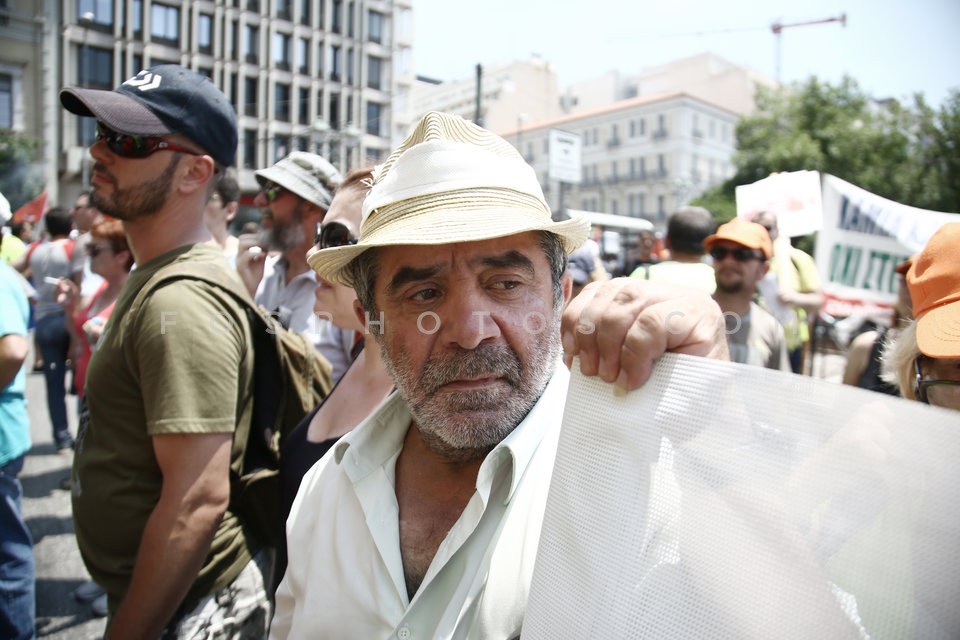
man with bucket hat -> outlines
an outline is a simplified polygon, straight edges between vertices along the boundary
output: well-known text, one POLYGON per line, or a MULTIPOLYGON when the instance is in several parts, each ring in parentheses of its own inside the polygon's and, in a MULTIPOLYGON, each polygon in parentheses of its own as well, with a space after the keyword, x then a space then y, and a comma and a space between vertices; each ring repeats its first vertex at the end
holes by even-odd
POLYGON ((302 151, 294 151, 270 167, 255 172, 261 188, 254 201, 263 213, 263 231, 259 238, 241 237, 237 268, 255 301, 276 316, 285 327, 307 336, 319 353, 331 363, 333 381, 338 380, 350 363, 350 355, 354 342, 354 332, 343 330, 333 325, 329 318, 318 317, 313 311, 314 291, 318 284, 316 274, 307 264, 305 256, 314 243, 318 226, 329 208, 335 191, 342 179, 336 168, 320 155, 302 151), (275 252, 268 256, 265 250, 275 252))
POLYGON ((60 92, 61 103, 69 112, 97 119, 97 138, 89 150, 93 159, 91 203, 103 212, 121 219, 137 264, 121 293, 88 369, 86 405, 81 414, 72 481, 74 520, 79 549, 92 578, 107 591, 109 615, 106 638, 193 638, 202 631, 220 637, 257 637, 265 634, 270 608, 263 586, 270 569, 268 558, 229 509, 232 434, 239 420, 249 420, 253 364, 250 329, 241 303, 213 284, 191 278, 160 281, 166 267, 191 267, 239 281, 205 226, 203 211, 223 170, 234 163, 237 143, 236 116, 228 100, 207 77, 173 64, 140 72, 113 91, 67 87, 60 92))
POLYGON ((727 354, 719 310, 706 294, 680 293, 658 283, 624 279, 592 284, 560 314, 571 283, 564 275, 568 254, 586 240, 589 224, 580 217, 554 223, 533 171, 508 142, 455 116, 431 112, 375 173, 357 242, 315 251, 307 260, 324 280, 356 288, 358 312, 379 345, 398 391, 349 434, 345 435, 305 476, 287 523, 290 562, 277 596, 271 638, 445 637, 515 638, 521 630, 569 377, 559 360, 562 346, 568 356, 579 355, 581 370, 630 390, 645 382, 654 361, 666 349, 723 357, 727 354))
POLYGON ((730 359, 735 362, 786 371, 790 371, 783 329, 772 315, 753 301, 759 283, 769 270, 769 260, 772 254, 772 244, 766 229, 759 224, 740 218, 735 218, 720 227, 704 240, 704 246, 712 258, 715 273, 716 289, 713 295, 724 315, 730 359))

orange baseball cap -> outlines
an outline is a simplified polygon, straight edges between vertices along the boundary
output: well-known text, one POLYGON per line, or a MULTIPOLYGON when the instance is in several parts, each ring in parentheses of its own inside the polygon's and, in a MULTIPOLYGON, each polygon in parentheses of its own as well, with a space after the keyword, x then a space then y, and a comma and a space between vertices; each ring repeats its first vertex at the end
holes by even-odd
POLYGON ((704 246, 709 251, 717 241, 725 240, 740 244, 748 248, 762 251, 768 260, 772 255, 772 243, 766 228, 759 224, 737 217, 719 227, 715 233, 704 240, 704 246))
POLYGON ((911 296, 916 324, 917 345, 924 355, 937 358, 960 358, 960 222, 944 224, 930 239, 925 247, 916 257, 906 277, 907 286, 911 296))

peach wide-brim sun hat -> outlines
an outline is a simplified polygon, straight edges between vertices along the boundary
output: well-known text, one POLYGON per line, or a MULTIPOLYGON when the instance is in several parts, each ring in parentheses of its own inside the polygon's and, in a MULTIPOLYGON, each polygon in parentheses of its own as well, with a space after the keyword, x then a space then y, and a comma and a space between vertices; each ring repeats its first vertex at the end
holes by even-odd
POLYGON ((911 296, 916 327, 917 346, 922 354, 936 358, 960 358, 960 222, 952 222, 943 225, 930 239, 922 251, 916 255, 907 273, 906 282, 911 296))
POLYGON ((442 245, 487 240, 533 231, 546 231, 558 235, 568 255, 586 240, 590 227, 589 222, 580 217, 554 222, 534 171, 511 145, 496 135, 455 115, 433 112, 425 115, 409 137, 374 172, 373 184, 363 203, 359 240, 356 244, 319 250, 308 257, 308 263, 325 281, 353 286, 347 265, 369 248, 403 245, 442 245))

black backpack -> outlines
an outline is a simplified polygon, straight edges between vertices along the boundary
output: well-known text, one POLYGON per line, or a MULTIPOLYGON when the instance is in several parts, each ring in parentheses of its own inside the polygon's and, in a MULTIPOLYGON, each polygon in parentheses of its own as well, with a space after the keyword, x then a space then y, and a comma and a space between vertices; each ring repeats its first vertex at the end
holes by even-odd
POLYGON ((215 286, 232 295, 245 311, 251 330, 254 358, 252 419, 248 422, 241 420, 234 431, 231 455, 231 488, 230 511, 236 515, 261 546, 276 547, 283 529, 280 512, 279 453, 283 440, 332 389, 331 366, 303 335, 286 329, 268 312, 254 303, 238 278, 228 271, 212 263, 175 261, 152 276, 138 294, 130 310, 133 314, 151 292, 174 281, 186 279, 199 280, 215 286))

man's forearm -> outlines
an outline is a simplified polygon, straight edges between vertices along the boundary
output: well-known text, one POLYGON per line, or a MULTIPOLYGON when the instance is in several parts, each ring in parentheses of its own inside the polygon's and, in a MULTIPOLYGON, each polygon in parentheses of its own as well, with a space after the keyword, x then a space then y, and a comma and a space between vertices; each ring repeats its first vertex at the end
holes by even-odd
POLYGON ((172 617, 195 580, 207 554, 224 511, 223 505, 201 504, 191 509, 178 500, 161 498, 148 521, 141 540, 130 586, 113 619, 106 635, 107 639, 132 638, 156 638, 172 617))

